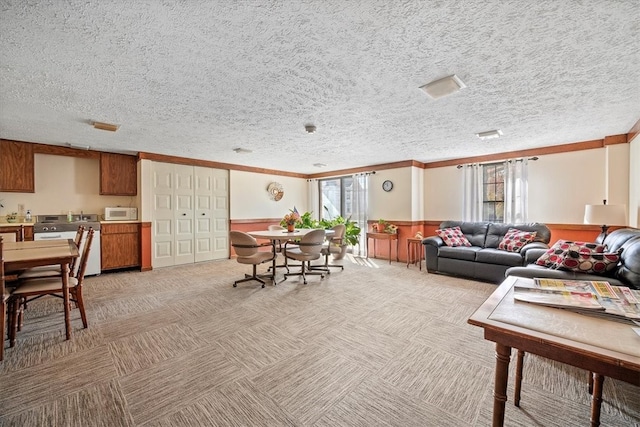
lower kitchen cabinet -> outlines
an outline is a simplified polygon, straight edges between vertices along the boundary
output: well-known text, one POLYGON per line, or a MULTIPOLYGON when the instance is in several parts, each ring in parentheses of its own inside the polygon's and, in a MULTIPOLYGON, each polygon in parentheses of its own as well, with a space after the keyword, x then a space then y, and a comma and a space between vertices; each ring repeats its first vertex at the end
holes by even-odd
POLYGON ((116 224, 103 222, 101 225, 101 267, 102 271, 124 268, 140 266, 140 223, 122 223, 116 224))

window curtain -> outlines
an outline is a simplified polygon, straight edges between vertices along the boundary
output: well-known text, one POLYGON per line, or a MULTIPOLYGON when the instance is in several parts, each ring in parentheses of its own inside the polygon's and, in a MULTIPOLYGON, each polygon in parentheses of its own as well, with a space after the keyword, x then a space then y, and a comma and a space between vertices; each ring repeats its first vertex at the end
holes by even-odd
POLYGON ((319 180, 315 179, 307 179, 308 192, 307 190, 308 197, 308 201, 309 211, 311 211, 311 215, 312 219, 319 220, 320 218, 320 205, 319 184, 319 180))
POLYGON ((473 222, 478 221, 482 221, 483 205, 483 166, 479 164, 469 164, 463 166, 463 212, 462 217, 463 221, 469 221, 473 222))
POLYGON ((528 158, 520 160, 512 160, 505 162, 504 198, 505 202, 504 223, 526 223, 528 220, 528 158))
POLYGON ((355 174, 352 176, 353 180, 352 211, 351 220, 356 222, 361 231, 359 239, 359 244, 353 248, 353 255, 366 256, 367 250, 367 241, 366 237, 367 225, 368 199, 369 175, 367 172, 362 174, 355 174))

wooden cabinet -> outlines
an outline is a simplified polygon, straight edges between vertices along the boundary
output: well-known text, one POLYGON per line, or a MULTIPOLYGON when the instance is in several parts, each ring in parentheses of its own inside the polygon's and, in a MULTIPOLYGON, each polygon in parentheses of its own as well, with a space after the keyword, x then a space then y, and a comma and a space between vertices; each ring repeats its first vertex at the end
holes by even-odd
POLYGON ((140 223, 101 224, 101 270, 108 270, 140 266, 140 223))
POLYGON ((33 144, 19 142, 6 140, 0 140, 0 163, 2 166, 0 169, 0 191, 35 193, 34 176, 34 159, 33 144))
POLYGON ((109 153, 100 153, 100 195, 114 195, 135 196, 137 193, 137 159, 135 156, 109 153))

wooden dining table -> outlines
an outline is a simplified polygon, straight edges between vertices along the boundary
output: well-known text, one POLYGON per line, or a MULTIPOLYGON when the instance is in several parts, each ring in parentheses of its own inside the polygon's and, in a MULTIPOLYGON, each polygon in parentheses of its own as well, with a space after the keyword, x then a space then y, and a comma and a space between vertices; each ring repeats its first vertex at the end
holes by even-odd
POLYGON ((64 303, 64 313, 65 321, 66 339, 70 339, 71 335, 69 281, 69 265, 73 260, 79 256, 79 250, 73 239, 55 239, 57 240, 39 241, 7 242, 3 244, 3 254, 5 269, 5 274, 9 275, 12 272, 18 272, 25 269, 42 266, 59 265, 62 273, 62 287, 64 303))

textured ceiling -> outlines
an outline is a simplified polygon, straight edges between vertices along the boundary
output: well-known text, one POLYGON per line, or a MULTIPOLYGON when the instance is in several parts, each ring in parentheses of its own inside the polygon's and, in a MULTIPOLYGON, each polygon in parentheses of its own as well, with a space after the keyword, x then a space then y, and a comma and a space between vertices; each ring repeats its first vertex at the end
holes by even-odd
POLYGON ((299 0, 278 1, 186 0, 0 0, 0 138, 60 145, 87 145, 96 150, 119 152, 146 151, 293 172, 312 173, 407 160, 428 162, 596 139, 627 132, 640 117, 640 1, 634 0, 389 1, 299 0), (431 100, 418 86, 451 74, 457 74, 468 86, 453 96, 431 100), (498 140, 480 141, 474 133, 500 128, 505 135, 498 140), (121 125, 116 134, 91 128, 91 120, 121 125), (317 125, 316 134, 306 134, 304 124, 317 125), (231 150, 240 146, 254 152, 240 155, 231 150), (328 167, 318 170, 313 163, 325 163, 328 167))

